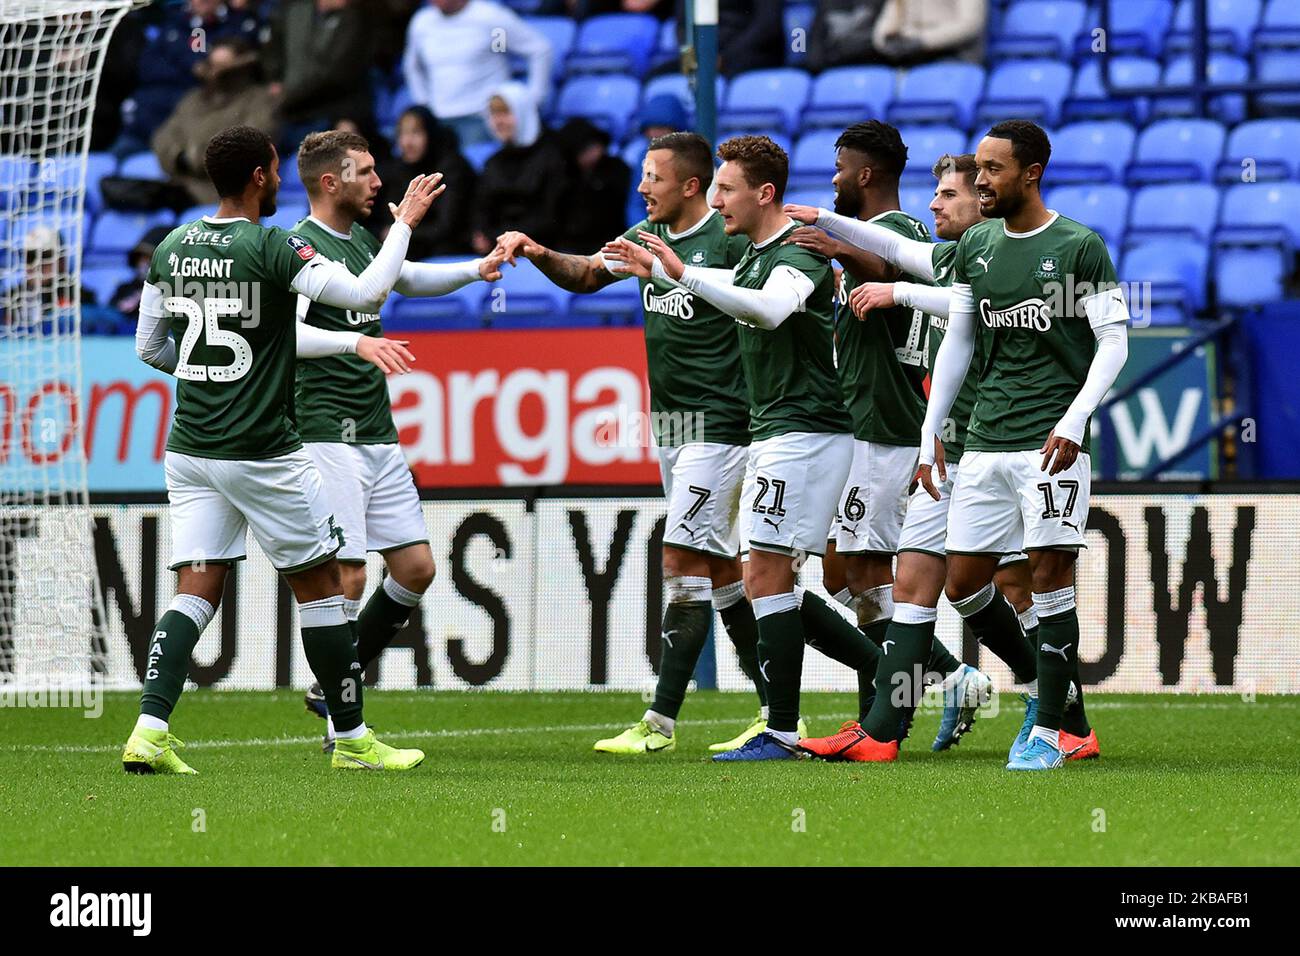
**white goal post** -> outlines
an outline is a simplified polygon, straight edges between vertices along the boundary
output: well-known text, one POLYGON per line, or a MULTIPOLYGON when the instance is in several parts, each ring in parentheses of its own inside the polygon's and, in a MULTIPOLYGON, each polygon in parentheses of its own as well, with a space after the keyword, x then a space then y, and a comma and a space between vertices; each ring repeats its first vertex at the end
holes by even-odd
POLYGON ((0 690, 78 686, 101 680, 113 683, 129 675, 107 674, 102 627, 105 619, 96 572, 85 453, 80 336, 81 257, 84 237, 87 151, 100 72, 111 35, 126 12, 151 0, 0 0, 0 301, 0 585, 0 690))

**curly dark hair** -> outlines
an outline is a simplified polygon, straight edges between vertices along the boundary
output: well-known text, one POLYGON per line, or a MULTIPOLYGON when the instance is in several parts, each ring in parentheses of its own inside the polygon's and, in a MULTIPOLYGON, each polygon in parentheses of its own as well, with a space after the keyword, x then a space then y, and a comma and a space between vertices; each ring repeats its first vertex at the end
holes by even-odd
POLYGON ((774 187, 777 202, 783 197, 788 180, 789 160, 784 150, 767 136, 744 135, 732 138, 718 146, 717 157, 725 162, 735 162, 742 170, 747 184, 753 189, 770 182, 774 187))
POLYGON ((845 129, 835 142, 835 149, 851 149, 867 155, 870 166, 894 181, 900 178, 908 158, 908 151, 897 128, 876 119, 852 125, 845 129))
POLYGON ((274 155, 274 147, 271 139, 265 132, 250 126, 234 126, 226 129, 213 136, 205 150, 204 163, 205 169, 219 196, 223 198, 240 195, 248 184, 257 168, 270 169, 274 155))
POLYGON ((1006 139, 1011 143, 1013 155, 1023 168, 1039 163, 1045 169, 1051 156, 1051 144, 1046 132, 1035 123, 1025 120, 1007 120, 995 124, 986 135, 990 137, 1006 139))

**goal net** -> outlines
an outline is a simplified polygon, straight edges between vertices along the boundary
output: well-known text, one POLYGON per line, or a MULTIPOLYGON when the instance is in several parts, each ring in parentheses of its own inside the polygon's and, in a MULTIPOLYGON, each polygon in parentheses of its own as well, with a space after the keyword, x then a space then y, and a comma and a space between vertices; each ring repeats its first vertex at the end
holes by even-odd
POLYGON ((101 627, 104 619, 94 560, 94 536, 88 501, 80 347, 81 252, 86 225, 84 197, 88 141, 100 69, 113 30, 126 12, 150 0, 0 0, 0 317, 0 582, 0 690, 77 686, 121 676, 106 673, 101 627))

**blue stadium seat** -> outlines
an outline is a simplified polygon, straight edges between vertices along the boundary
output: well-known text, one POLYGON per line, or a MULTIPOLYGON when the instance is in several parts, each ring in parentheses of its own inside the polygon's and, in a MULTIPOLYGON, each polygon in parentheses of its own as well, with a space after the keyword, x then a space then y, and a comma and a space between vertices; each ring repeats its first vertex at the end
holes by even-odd
POLYGON ((558 288, 529 261, 520 259, 516 268, 505 268, 502 279, 484 295, 480 307, 480 315, 494 328, 524 328, 537 327, 542 324, 564 326, 571 294, 558 288))
POLYGON ((563 73, 567 57, 573 48, 578 25, 571 17, 559 16, 533 16, 524 18, 527 24, 545 36, 550 42, 553 53, 553 76, 558 79, 563 73))
POLYGON ((485 324, 478 308, 483 291, 472 284, 444 296, 412 298, 397 297, 381 316, 384 332, 435 330, 473 330, 483 328, 485 324))
MULTIPOLYGON (((1109 95, 1102 83, 1101 57, 1093 57, 1081 63, 1076 73, 1071 93, 1064 103, 1062 115, 1065 121, 1118 118, 1145 123, 1149 108, 1149 98, 1143 97, 1109 95)), ((1159 85, 1161 70, 1159 61, 1142 57, 1121 55, 1103 58, 1109 65, 1111 86, 1118 92, 1128 88, 1159 85)))
MULTIPOLYGON (((1123 54, 1136 54, 1155 57, 1162 53, 1166 35, 1173 17, 1174 5, 1172 0, 1101 0, 1107 6, 1108 20, 1108 31, 1105 38, 1107 54, 1113 57, 1123 54)), ((1076 38, 1076 54, 1086 63, 1086 55, 1091 54, 1094 41, 1091 29, 1100 27, 1101 17, 1098 11, 1089 19, 1088 28, 1076 38)))
MULTIPOLYGON (((1213 84, 1225 84, 1245 82, 1249 79, 1250 68, 1246 60, 1228 53, 1213 53, 1207 59, 1206 69, 1208 81, 1213 84)), ((1209 113, 1227 124, 1239 123, 1246 115, 1246 99, 1244 94, 1220 94, 1209 99, 1209 113)), ((1162 97, 1152 100, 1152 115, 1156 117, 1198 115, 1194 97, 1162 97)), ((1165 70, 1162 82, 1169 87, 1186 86, 1193 82, 1194 66, 1191 56, 1180 56, 1170 61, 1165 70)))
POLYGON ((648 142, 647 138, 643 136, 636 136, 628 141, 619 151, 619 156, 629 167, 632 171, 632 187, 634 191, 638 181, 648 142))
POLYGON ((1048 207, 1091 228, 1101 236, 1111 251, 1112 259, 1117 258, 1116 254, 1121 247, 1125 225, 1128 220, 1129 192, 1125 187, 1117 185, 1067 185, 1048 190, 1045 200, 1048 207))
MULTIPOLYGON (((610 325, 622 326, 639 324, 643 317, 639 282, 633 279, 625 279, 606 286, 594 293, 574 295, 570 301, 567 325, 574 327, 596 327, 610 325)), ((493 327, 500 327, 494 320, 493 327)))
MULTIPOLYGON (((1300 50, 1290 49, 1260 50, 1255 57, 1255 79, 1262 82, 1281 83, 1294 83, 1300 75, 1300 50)), ((1256 99, 1258 112, 1269 115, 1284 115, 1293 116, 1300 112, 1300 92, 1270 92, 1259 94, 1256 99)))
POLYGON ((1130 124, 1117 120, 1104 121, 1075 123, 1056 130, 1052 137, 1053 156, 1049 164, 1049 180, 1055 183, 1122 181, 1124 169, 1132 155, 1136 134, 1130 124))
POLYGON ((808 131, 798 139, 791 154, 789 184, 789 189, 828 189, 834 173, 836 150, 834 145, 841 131, 830 129, 808 131))
MULTIPOLYGON (((1260 18, 1262 0, 1206 0, 1206 24, 1209 34, 1208 40, 1210 49, 1245 54, 1251 50, 1252 37, 1260 18)), ((1190 51, 1192 43, 1193 4, 1202 0, 1181 0, 1175 14, 1171 31, 1166 40, 1166 54, 1190 51)))
POLYGON ((1222 154, 1225 135, 1224 127, 1212 119, 1167 119, 1150 124, 1138 137, 1133 160, 1126 172, 1126 178, 1130 185, 1164 181, 1209 180, 1222 154))
POLYGON ((801 66, 806 60, 807 43, 816 11, 816 4, 803 2, 787 2, 783 12, 783 21, 785 41, 785 62, 787 66, 801 66), (802 43, 793 42, 796 37, 802 37, 802 43))
POLYGON ((932 167, 941 155, 946 153, 959 154, 965 151, 967 137, 961 130, 943 126, 899 127, 899 132, 908 150, 908 160, 902 176, 903 183, 910 185, 925 185, 933 182, 932 167))
POLYGON ((995 58, 1018 57, 1048 57, 1069 58, 1074 50, 1075 37, 1084 29, 1088 10, 1086 4, 1080 0, 1020 0, 1008 8, 997 34, 990 42, 990 55, 995 58))
POLYGON ((116 267, 107 266, 96 268, 86 268, 82 270, 81 277, 82 286, 94 293, 96 302, 101 305, 108 305, 112 295, 121 284, 129 280, 132 276, 131 272, 125 268, 125 263, 121 263, 116 267))
MULTIPOLYGON (((679 73, 670 73, 649 78, 644 85, 641 100, 642 105, 659 95, 672 95, 677 97, 689 114, 694 114, 695 99, 686 76, 679 73)), ((715 90, 716 102, 720 107, 725 101, 727 81, 720 74, 716 79, 715 90)))
POLYGON ((1143 187, 1135 192, 1130 208, 1129 228, 1126 241, 1131 244, 1158 239, 1192 239, 1207 243, 1217 225, 1220 200, 1220 189, 1205 183, 1167 183, 1143 187))
POLYGON ((1046 126, 1056 126, 1059 120, 1062 104, 1070 90, 1073 80, 1073 71, 1067 63, 1046 59, 1007 61, 995 67, 989 77, 985 93, 977 112, 977 120, 981 123, 990 123, 1009 118, 1029 119, 1046 126))
POLYGON ((309 213, 308 203, 282 201, 278 203, 277 210, 273 215, 262 219, 262 225, 269 227, 275 226, 283 229, 290 230, 309 213))
POLYGON ((581 73, 617 73, 644 76, 659 41, 660 22, 649 14, 614 13, 593 16, 583 21, 579 27, 573 49, 565 60, 566 69, 570 75, 581 73))
POLYGON ((653 70, 672 62, 678 58, 678 43, 676 29, 677 25, 675 19, 669 18, 662 23, 660 30, 656 47, 651 58, 651 69, 653 70))
POLYGON ((800 114, 808 99, 811 83, 809 75, 801 70, 789 68, 748 71, 733 77, 726 91, 726 105, 719 117, 719 129, 729 131, 748 131, 770 127, 779 128, 792 135, 797 129, 800 114))
POLYGON ((827 185, 820 188, 810 188, 787 190, 784 199, 786 203, 832 209, 834 199, 833 190, 827 185))
POLYGON ((402 113, 413 104, 413 98, 408 88, 403 84, 390 91, 378 91, 374 97, 375 109, 375 120, 380 129, 391 135, 395 135, 397 123, 402 113))
POLYGON ((1280 248, 1224 248, 1216 254, 1215 279, 1218 304, 1227 307, 1247 307, 1281 299, 1283 295, 1283 280, 1288 271, 1288 255, 1280 248))
POLYGON ((985 83, 984 67, 976 64, 953 61, 942 61, 916 67, 907 72, 900 81, 896 98, 887 110, 887 117, 891 123, 950 123, 964 128, 973 125, 975 104, 983 91, 985 83))
POLYGON ((178 224, 192 221, 215 213, 215 206, 206 204, 193 206, 181 211, 178 215, 176 221, 178 224))
POLYGON ((281 157, 279 172, 281 183, 280 192, 291 200, 302 200, 306 195, 306 187, 302 182, 298 172, 298 162, 296 152, 287 156, 281 157))
POLYGON ((118 265, 124 262, 126 253, 143 235, 147 230, 159 225, 173 225, 174 215, 169 209, 151 213, 105 210, 96 218, 83 259, 83 266, 90 267, 109 265, 118 265))
POLYGON ((1223 159, 1217 169, 1216 178, 1221 182, 1241 182, 1245 168, 1242 163, 1249 161, 1252 174, 1257 181, 1288 179, 1294 174, 1300 174, 1300 120, 1278 118, 1253 120, 1237 126, 1229 135, 1223 159))
POLYGON ((609 75, 571 77, 561 90, 556 111, 562 120, 577 116, 585 117, 608 132, 615 141, 621 141, 628 123, 639 102, 640 87, 637 81, 628 76, 609 75))
POLYGON ((163 180, 167 179, 155 154, 151 152, 139 152, 127 157, 122 162, 118 173, 123 177, 156 180, 163 180))
POLYGON ((1293 249, 1300 248, 1300 217, 1295 212, 1300 209, 1300 183, 1290 182, 1271 183, 1240 183, 1228 188, 1225 193, 1219 221, 1220 227, 1215 236, 1216 243, 1229 242, 1233 244, 1273 244, 1289 242, 1293 249))
POLYGON ((901 186, 899 192, 900 208, 905 212, 923 222, 933 231, 933 216, 929 210, 929 205, 934 197, 934 185, 901 186))
POLYGON ((1300 47, 1300 5, 1293 0, 1269 0, 1253 38, 1253 45, 1256 51, 1272 49, 1295 49, 1300 47))
POLYGON ((893 97, 895 79, 893 70, 880 66, 842 67, 826 70, 814 79, 808 106, 803 110, 802 121, 804 128, 826 126, 843 128, 866 117, 884 115, 893 97))
POLYGON ((487 160, 501 148, 501 144, 495 140, 485 141, 460 148, 462 153, 476 173, 481 172, 487 160))
POLYGON ((1155 306, 1164 303, 1185 301, 1195 312, 1205 307, 1208 251, 1202 242, 1184 241, 1146 243, 1133 247, 1124 256, 1119 273, 1122 280, 1127 283, 1150 284, 1150 300, 1155 306))

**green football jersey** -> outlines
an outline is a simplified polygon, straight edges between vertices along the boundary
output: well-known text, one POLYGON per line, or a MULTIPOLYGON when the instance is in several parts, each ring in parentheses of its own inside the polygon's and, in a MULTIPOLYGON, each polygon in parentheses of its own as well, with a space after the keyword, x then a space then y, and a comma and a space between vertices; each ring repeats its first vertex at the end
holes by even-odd
MULTIPOLYGON (((342 442, 358 444, 389 444, 398 442, 385 375, 380 369, 353 353, 316 359, 303 359, 297 363, 295 406, 299 431, 304 442, 342 442)), ((295 232, 310 241, 320 256, 342 263, 354 276, 362 273, 379 251, 382 244, 365 228, 355 223, 346 237, 309 217, 295 226, 295 232)), ((382 336, 380 316, 329 306, 300 297, 299 308, 307 307, 305 322, 323 330, 353 332, 373 337, 382 336)))
MULTIPOLYGON (((958 242, 953 282, 970 284, 975 313, 977 354, 980 358, 976 400, 965 446, 970 451, 1036 450, 1040 448, 1084 385, 1097 343, 1087 317, 1074 305, 1080 297, 1116 286, 1116 274, 1104 241, 1090 228, 1057 214, 1045 226, 1027 235, 1008 235, 1003 220, 990 220, 973 225, 958 242)), ((1088 451, 1088 432, 1085 428, 1083 450, 1088 451)))
MULTIPOLYGON (((643 309, 651 408, 656 441, 662 448, 680 444, 686 439, 738 445, 749 445, 749 408, 735 322, 707 301, 665 279, 640 279, 639 284, 643 309)), ((686 265, 728 269, 735 265, 748 247, 747 237, 726 235, 721 216, 711 209, 705 220, 675 237, 664 224, 644 220, 627 230, 623 236, 635 242, 640 231, 651 232, 663 239, 686 265)))
POLYGON ((846 410, 834 363, 834 276, 828 259, 796 245, 781 243, 798 224, 794 223, 761 247, 751 244, 735 268, 734 283, 737 287, 761 289, 775 268, 784 264, 808 276, 815 286, 802 311, 795 312, 773 331, 738 322, 741 353, 750 396, 751 430, 754 439, 764 439, 791 432, 851 433, 852 421, 846 410))
POLYGON ((166 449, 202 458, 252 460, 278 457, 302 446, 293 418, 297 296, 289 288, 299 272, 318 260, 308 239, 276 227, 266 228, 245 219, 215 220, 207 217, 177 226, 155 249, 146 280, 162 288, 173 333, 178 341, 176 409, 166 449))
MULTIPOLYGON (((952 438, 944 441, 945 460, 951 464, 959 461, 965 444, 969 421, 974 406, 977 381, 978 357, 974 357, 969 370, 949 413, 950 425, 945 423, 941 434, 952 434, 952 438)), ((958 242, 943 242, 935 245, 932 252, 935 284, 941 286, 951 286, 958 242)), ((948 327, 948 317, 930 315, 930 319, 926 366, 931 369, 948 327)))
MULTIPOLYGON (((917 308, 897 307, 872 311, 865 320, 858 320, 848 306, 849 296, 858 283, 847 270, 842 273, 836 334, 838 375, 852 419, 855 439, 897 446, 916 446, 924 417, 925 348, 929 316, 917 308)), ((909 239, 928 242, 931 236, 924 224, 900 211, 889 211, 869 220, 909 239)), ((921 278, 904 274, 903 281, 926 282, 921 278)))

